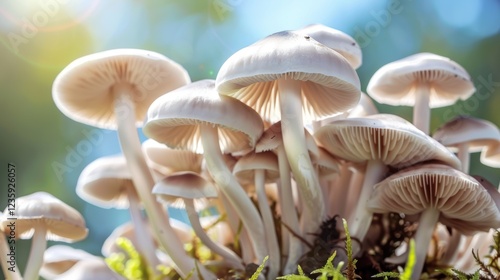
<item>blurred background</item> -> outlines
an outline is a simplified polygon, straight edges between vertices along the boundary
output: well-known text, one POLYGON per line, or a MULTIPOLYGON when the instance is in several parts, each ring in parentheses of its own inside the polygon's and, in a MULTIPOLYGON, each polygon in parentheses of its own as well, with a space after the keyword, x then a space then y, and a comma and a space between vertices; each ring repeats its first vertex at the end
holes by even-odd
MULTIPOLYGON (((68 64, 76 58, 96 52, 116 48, 140 48, 159 52, 183 65, 190 73, 192 81, 216 77, 218 69, 228 57, 238 50, 274 32, 300 28, 312 23, 320 23, 346 32, 357 40, 363 51, 363 65, 358 69, 363 91, 374 72, 385 64, 418 52, 431 52, 454 59, 468 71, 476 86, 476 95, 452 106, 432 110, 431 131, 458 114, 466 114, 489 120, 499 126, 500 119, 500 0, 470 1, 463 0, 423 1, 399 0, 381 1, 306 1, 220 0, 191 1, 87 0, 34 0, 30 1, 2 0, 0 4, 0 157, 2 165, 0 172, 0 209, 6 208, 7 163, 16 164, 17 176, 16 193, 18 197, 42 190, 53 194, 84 214, 90 231, 87 239, 71 245, 99 255, 102 242, 114 228, 130 219, 127 211, 106 210, 87 204, 76 195, 74 189, 80 172, 87 164, 101 156, 120 153, 116 132, 100 130, 72 121, 59 112, 52 100, 51 88, 54 78, 68 64), (89 151, 78 149, 91 133, 97 132, 103 137, 89 151)), ((498 170, 481 165, 477 154, 471 158, 471 174, 481 174, 497 185, 500 178, 498 170)), ((381 112, 397 114, 411 121, 411 107, 394 107, 376 104, 381 112)), ((22 272, 31 241, 17 241, 17 262, 22 272)), ((175 212, 174 217, 183 218, 182 212, 175 212)))

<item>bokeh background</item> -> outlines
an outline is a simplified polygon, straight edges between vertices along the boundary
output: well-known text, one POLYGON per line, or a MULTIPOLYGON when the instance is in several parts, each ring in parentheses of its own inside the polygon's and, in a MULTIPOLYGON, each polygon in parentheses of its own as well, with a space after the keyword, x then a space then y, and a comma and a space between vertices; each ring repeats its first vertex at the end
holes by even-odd
MULTIPOLYGON (((153 1, 124 0, 1 0, 0 5, 0 149, 0 209, 6 208, 7 164, 12 162, 17 168, 17 197, 41 190, 51 193, 81 211, 85 216, 90 232, 86 240, 72 245, 98 255, 102 243, 112 230, 129 219, 127 211, 106 210, 87 204, 75 195, 74 189, 80 172, 88 163, 101 156, 120 153, 116 132, 95 129, 72 121, 60 113, 52 101, 51 90, 52 83, 57 74, 74 59, 95 52, 116 48, 140 48, 159 52, 183 65, 189 72, 193 81, 216 77, 218 69, 229 56, 238 50, 274 32, 300 28, 312 23, 319 23, 342 30, 355 38, 363 48, 363 64, 358 71, 364 91, 372 74, 385 64, 418 52, 431 52, 451 58, 467 69, 477 88, 476 95, 453 106, 432 110, 431 131, 456 115, 465 114, 487 119, 499 126, 500 119, 500 0, 470 1, 464 0, 422 1, 400 0, 302 1, 224 0, 182 1, 161 0, 153 1), (89 133, 98 133, 102 138, 88 150, 79 149, 89 133)), ((471 174, 481 174, 498 186, 499 171, 480 165, 478 155, 473 155, 471 165, 471 174)), ((381 112, 397 114, 411 121, 411 108, 377 105, 381 112)), ((17 259, 22 272, 31 241, 17 241, 17 259)), ((183 213, 176 212, 174 216, 183 219, 183 213)))

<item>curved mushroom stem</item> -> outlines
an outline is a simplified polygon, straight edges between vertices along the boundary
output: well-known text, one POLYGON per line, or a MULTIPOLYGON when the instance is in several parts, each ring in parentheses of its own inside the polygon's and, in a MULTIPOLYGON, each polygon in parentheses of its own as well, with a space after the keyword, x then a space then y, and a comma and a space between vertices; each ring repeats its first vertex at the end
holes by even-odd
POLYGON ((297 81, 292 79, 280 78, 278 81, 279 100, 280 104, 283 141, 284 146, 290 166, 298 187, 299 193, 304 204, 303 212, 300 218, 300 228, 304 238, 311 243, 315 236, 308 233, 316 233, 325 217, 325 207, 319 182, 308 152, 305 138, 302 114, 301 87, 301 81, 297 81))
POLYGON ((211 250, 225 259, 226 262, 233 268, 240 270, 244 270, 244 265, 243 267, 242 261, 234 252, 223 246, 214 242, 206 233, 200 223, 198 214, 195 209, 194 203, 192 199, 183 199, 185 205, 185 209, 188 215, 188 218, 195 233, 202 242, 205 245, 211 250))
MULTIPOLYGON (((351 219, 350 232, 351 236, 358 238, 362 242, 371 224, 373 213, 366 209, 367 202, 373 190, 373 186, 381 180, 387 169, 387 168, 381 161, 375 160, 370 160, 367 165, 364 180, 356 207, 351 219)), ((358 242, 354 242, 352 247, 353 255, 356 255, 360 249, 360 245, 358 242)))
POLYGON ((265 191, 265 171, 261 169, 255 171, 255 178, 254 178, 258 202, 259 207, 260 211, 263 221, 266 237, 266 243, 269 249, 269 270, 266 278, 275 279, 278 275, 280 269, 281 261, 280 252, 276 234, 275 230, 275 226, 269 203, 265 191))
POLYGON ((470 159, 469 150, 469 146, 467 142, 458 144, 458 153, 457 155, 459 159, 461 162, 462 169, 461 171, 466 174, 469 174, 469 165, 470 159))
POLYGON ((39 272, 41 267, 43 263, 43 254, 47 247, 47 243, 46 236, 47 230, 44 225, 38 225, 34 230, 30 252, 26 266, 23 278, 25 280, 35 280, 39 278, 39 272))
POLYGON ((290 274, 295 271, 297 262, 303 253, 303 247, 301 241, 294 234, 300 234, 299 222, 293 196, 291 183, 290 168, 283 145, 280 145, 276 150, 278 156, 278 160, 280 179, 280 188, 278 194, 280 195, 279 199, 281 208, 282 222, 286 224, 294 233, 292 235, 286 227, 282 225, 282 236, 287 236, 287 238, 283 238, 282 243, 282 248, 288 246, 288 256, 284 268, 284 274, 290 274))
POLYGON ((132 98, 126 93, 130 92, 130 88, 126 86, 114 89, 116 93, 115 108, 115 114, 117 122, 117 130, 121 147, 131 173, 133 181, 139 197, 143 204, 157 239, 175 263, 179 273, 183 277, 187 277, 191 271, 200 272, 204 279, 216 279, 216 277, 203 266, 201 264, 195 265, 196 261, 187 255, 181 242, 170 225, 168 215, 161 205, 156 201, 151 191, 154 185, 154 181, 146 162, 143 154, 136 126, 134 102, 130 99, 132 98))
POLYGON ((429 109, 430 91, 431 89, 429 84, 427 82, 418 85, 416 91, 416 98, 415 105, 413 109, 413 124, 419 129, 428 135, 429 134, 430 118, 430 107, 429 109))
POLYGON ((415 235, 416 253, 416 260, 413 269, 412 276, 411 280, 419 280, 424 266, 428 248, 431 240, 435 225, 438 221, 440 213, 438 209, 432 208, 428 208, 421 213, 419 224, 417 231, 415 235))
POLYGON ((204 155, 209 173, 211 174, 216 184, 224 194, 234 208, 241 220, 248 233, 257 259, 256 262, 259 263, 267 256, 267 250, 265 242, 265 235, 262 221, 258 212, 252 202, 225 163, 219 144, 218 128, 208 125, 200 125, 201 140, 204 151, 204 155))
POLYGON ((16 263, 15 262, 11 263, 9 262, 12 261, 8 258, 12 255, 6 239, 4 234, 0 232, 0 258, 2 270, 5 277, 9 280, 22 280, 19 270, 16 263))
POLYGON ((134 228, 135 233, 137 237, 136 239, 138 243, 138 250, 145 258, 152 269, 153 275, 158 276, 159 272, 156 268, 160 263, 155 253, 156 252, 156 248, 153 242, 153 239, 150 233, 147 229, 148 225, 144 220, 141 214, 137 193, 133 189, 129 188, 127 189, 128 195, 129 207, 129 211, 134 228))

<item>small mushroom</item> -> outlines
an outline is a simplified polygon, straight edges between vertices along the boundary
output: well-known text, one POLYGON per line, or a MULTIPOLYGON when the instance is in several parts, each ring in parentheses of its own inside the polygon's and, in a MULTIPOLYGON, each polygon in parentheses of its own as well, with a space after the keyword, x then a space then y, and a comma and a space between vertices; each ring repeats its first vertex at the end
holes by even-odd
POLYGON ((93 259, 98 257, 87 252, 83 250, 73 248, 69 246, 65 245, 54 245, 45 250, 43 257, 43 262, 42 266, 40 270, 40 275, 46 279, 51 279, 55 278, 64 273, 73 267, 77 262, 88 259, 93 259))
POLYGON ((492 197, 488 192, 476 179, 448 166, 440 164, 422 164, 402 170, 390 176, 381 182, 374 186, 373 194, 367 203, 367 209, 376 213, 396 212, 411 215, 420 214, 418 229, 415 235, 416 251, 416 260, 413 268, 412 279, 416 280, 420 278, 425 261, 425 257, 432 235, 435 226, 438 221, 445 225, 456 229, 463 234, 469 235, 479 231, 487 231, 491 228, 500 228, 500 210, 492 197))
MULTIPOLYGON (((29 280, 38 279, 39 271, 43 262, 43 254, 47 245, 47 240, 69 242, 69 243, 82 240, 87 236, 88 230, 85 225, 85 222, 81 214, 76 210, 50 194, 43 192, 37 192, 17 198, 17 207, 16 212, 17 218, 16 223, 16 233, 19 238, 24 239, 32 238, 32 244, 25 271, 23 276, 25 280, 29 280)), ((6 227, 11 221, 4 219, 2 222, 2 227, 6 227)), ((8 214, 8 209, 5 209, 4 215, 8 214)))
POLYGON ((153 189, 153 192, 162 203, 175 207, 185 209, 192 227, 195 233, 206 246, 217 254, 223 257, 231 267, 241 270, 244 269, 241 259, 232 251, 211 240, 202 227, 197 212, 206 208, 208 199, 217 198, 217 193, 215 186, 196 173, 188 171, 173 173, 157 183, 153 189))
POLYGON ((257 210, 224 161, 223 153, 230 153, 247 149, 253 147, 263 131, 263 124, 259 115, 246 105, 234 98, 219 95, 215 90, 214 80, 202 80, 190 84, 173 91, 159 98, 153 103, 148 111, 147 121, 143 131, 149 137, 172 148, 189 150, 193 152, 203 153, 208 169, 217 186, 236 211, 248 233, 257 258, 256 262, 261 262, 267 254, 267 248, 262 241, 265 237, 262 221, 257 210))
POLYGON ((448 58, 430 53, 418 53, 385 65, 375 72, 370 81, 367 87, 367 93, 376 101, 383 104, 395 105, 414 106, 413 111, 413 124, 426 134, 429 134, 430 112, 430 108, 442 107, 451 105, 459 99, 465 100, 474 93, 475 88, 469 75, 466 70, 457 63, 448 58))

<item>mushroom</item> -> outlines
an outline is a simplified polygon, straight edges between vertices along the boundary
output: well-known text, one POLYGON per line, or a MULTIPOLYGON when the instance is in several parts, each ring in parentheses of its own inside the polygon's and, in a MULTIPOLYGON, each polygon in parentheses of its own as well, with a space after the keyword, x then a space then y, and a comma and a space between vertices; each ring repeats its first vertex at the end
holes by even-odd
POLYGON ((482 152, 480 158, 481 163, 485 165, 497 168, 500 168, 500 140, 498 140, 493 144, 491 145, 486 147, 482 152))
POLYGON ((254 184, 256 189, 257 199, 260 212, 263 222, 266 237, 265 241, 269 252, 269 269, 267 275, 268 279, 275 279, 280 271, 281 261, 280 250, 275 229, 274 219, 265 190, 265 184, 275 182, 279 177, 278 161, 275 155, 270 152, 264 152, 262 153, 250 153, 240 158, 236 163, 233 169, 233 173, 241 183, 254 184))
POLYGON ((186 171, 191 171, 196 173, 200 173, 202 169, 202 165, 203 155, 186 150, 176 150, 168 148, 167 146, 152 139, 148 139, 141 144, 148 161, 153 169, 157 170, 165 176, 175 172, 186 171))
POLYGON ((185 149, 203 154, 208 169, 217 186, 235 210, 248 232, 258 262, 262 261, 267 254, 267 249, 263 241, 265 237, 262 221, 258 212, 245 192, 227 166, 224 160, 223 154, 252 148, 263 131, 263 124, 259 115, 243 103, 233 98, 216 94, 213 80, 201 80, 175 90, 157 99, 149 108, 146 123, 143 130, 146 136, 175 149, 185 149))
POLYGON ((185 209, 194 232, 207 247, 217 254, 223 257, 230 266, 239 270, 244 270, 241 259, 232 251, 211 240, 201 225, 197 212, 207 207, 207 199, 216 198, 218 193, 212 184, 196 173, 188 171, 173 173, 157 183, 153 189, 153 192, 162 203, 175 207, 185 209))
POLYGON ((88 259, 80 261, 77 263, 70 269, 64 273, 53 279, 56 280, 65 280, 69 279, 74 280, 125 280, 125 278, 119 275, 109 268, 105 261, 100 258, 95 258, 93 259, 88 259))
MULTIPOLYGON (((17 218, 15 222, 17 236, 22 239, 27 239, 32 238, 32 243, 30 253, 26 264, 26 268, 23 276, 25 280, 38 279, 38 274, 43 262, 43 254, 47 245, 47 240, 69 242, 69 243, 82 240, 87 236, 88 230, 85 225, 85 222, 81 214, 76 210, 50 194, 43 192, 36 192, 17 199, 16 214, 17 218)), ((1 224, 3 228, 7 227, 12 221, 4 219, 1 224)), ((9 210, 6 208, 3 215, 7 215, 9 210)))
POLYGON ((301 34, 308 35, 320 43, 341 54, 350 64, 355 70, 360 67, 362 63, 362 52, 360 47, 357 43, 352 37, 345 33, 339 30, 320 24, 311 24, 307 26, 294 31, 301 34))
MULTIPOLYGON (((118 156, 112 156, 102 157, 92 162, 84 168, 80 175, 77 183, 76 192, 79 197, 92 204, 102 208, 129 209, 131 219, 138 233, 142 238, 138 239, 138 243, 137 250, 146 260, 150 266, 156 268, 159 262, 155 254, 156 247, 153 243, 153 238, 150 231, 147 230, 147 224, 142 217, 141 208, 141 203, 135 188, 131 173, 127 165, 126 159, 119 154, 118 156)), ((154 275, 159 273, 154 269, 154 275)))
POLYGON ((425 133, 429 135, 430 108, 444 107, 453 104, 459 99, 465 100, 474 93, 475 88, 469 75, 460 65, 448 58, 430 53, 418 53, 385 65, 378 70, 371 78, 367 87, 367 93, 376 101, 383 104, 395 105, 414 106, 413 111, 413 124, 425 133))
MULTIPOLYGON (((218 73, 216 80, 216 89, 220 94, 237 98, 256 110, 265 120, 273 122, 281 120, 284 147, 293 174, 299 188, 299 193, 305 205, 300 227, 302 232, 314 232, 318 229, 326 213, 318 179, 315 173, 307 150, 304 132, 304 122, 310 122, 346 111, 355 106, 359 100, 360 90, 359 78, 347 60, 338 53, 312 39, 310 36, 290 31, 283 31, 271 35, 237 52, 224 62, 218 73)), ((314 236, 307 235, 305 239, 312 240, 314 236)))
MULTIPOLYGON (((459 169, 460 163, 456 157, 443 146, 408 122, 398 116, 385 114, 378 114, 360 118, 352 118, 335 121, 328 125, 320 128, 314 135, 319 144, 323 146, 326 150, 335 156, 351 162, 367 162, 364 180, 356 207, 349 220, 350 224, 350 232, 352 236, 363 239, 370 225, 372 214, 366 207, 366 202, 369 198, 374 184, 382 180, 387 171, 387 166, 402 168, 421 162, 429 160, 438 160, 459 169)), ((355 244, 352 251, 357 253, 358 248, 355 244)))
POLYGON ((500 228, 500 210, 488 192, 476 179, 448 166, 440 164, 422 164, 399 171, 374 186, 373 194, 367 203, 367 209, 376 213, 396 212, 411 215, 420 214, 418 229, 415 235, 416 251, 416 260, 413 268, 412 279, 419 279, 425 262, 426 254, 435 225, 438 221, 445 225, 456 229, 463 234, 469 235, 479 231, 487 231, 491 228, 500 228))
POLYGON ((462 165, 462 172, 469 173, 469 154, 475 152, 480 152, 491 146, 495 145, 500 139, 500 132, 497 126, 488 121, 468 116, 459 116, 446 123, 437 129, 437 130, 432 137, 445 146, 457 152, 457 153, 462 165))
POLYGON ((80 249, 76 249, 66 245, 54 245, 45 250, 43 257, 43 262, 42 266, 40 270, 40 275, 46 279, 53 279, 66 272, 78 262, 84 260, 89 259, 100 258, 80 249))
POLYGON ((215 278, 202 266, 196 266, 196 262, 188 256, 178 241, 172 242, 172 238, 176 239, 172 229, 168 223, 169 219, 167 214, 151 193, 151 189, 154 185, 154 180, 142 152, 137 127, 142 125, 148 107, 157 97, 190 82, 189 76, 183 67, 162 55, 154 52, 136 49, 117 49, 97 53, 82 57, 74 61, 64 68, 56 78, 53 85, 53 99, 60 111, 73 120, 101 128, 117 130, 122 150, 131 172, 135 187, 153 227, 154 232, 160 243, 176 263, 176 267, 183 278, 197 267, 201 274, 209 278, 215 278))

